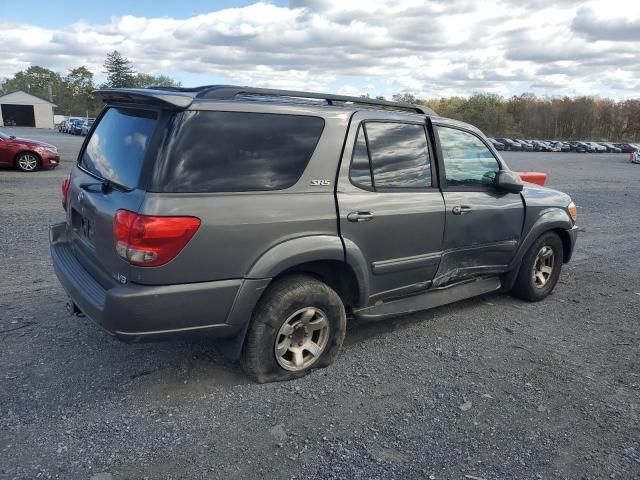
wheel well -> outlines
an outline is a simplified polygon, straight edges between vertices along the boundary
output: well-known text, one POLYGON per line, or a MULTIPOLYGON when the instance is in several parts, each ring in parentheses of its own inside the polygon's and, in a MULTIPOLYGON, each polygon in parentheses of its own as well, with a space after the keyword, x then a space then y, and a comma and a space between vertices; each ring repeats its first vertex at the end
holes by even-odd
POLYGON ((29 150, 24 150, 19 152, 14 156, 14 160, 13 161, 14 167, 17 166, 17 161, 21 154, 29 153, 35 155, 40 163, 41 164, 42 163, 42 159, 40 155, 37 152, 29 150))
POLYGON ((359 288, 357 278, 355 274, 349 265, 343 262, 335 260, 326 260, 305 263, 290 268, 280 273, 277 278, 293 273, 307 273, 319 279, 331 287, 339 295, 347 309, 359 305, 359 288))
POLYGON ((569 235, 566 230, 562 229, 555 229, 554 232, 557 233, 562 241, 563 247, 563 263, 567 263, 571 257, 571 240, 569 235))

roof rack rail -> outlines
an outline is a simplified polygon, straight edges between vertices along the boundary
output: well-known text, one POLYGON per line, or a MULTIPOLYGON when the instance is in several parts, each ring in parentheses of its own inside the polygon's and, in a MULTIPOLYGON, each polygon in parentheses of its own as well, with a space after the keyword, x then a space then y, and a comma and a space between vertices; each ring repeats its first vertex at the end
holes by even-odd
POLYGON ((151 89, 178 92, 191 92, 196 94, 195 97, 201 99, 232 100, 239 96, 265 96, 323 100, 329 105, 333 105, 337 102, 350 103, 371 106, 384 107, 404 110, 427 115, 435 115, 434 111, 424 106, 401 102, 396 102, 358 97, 330 94, 324 94, 311 92, 262 88, 225 85, 212 85, 192 88, 172 87, 148 87, 151 89))
POLYGON ((332 105, 336 102, 341 102, 375 106, 393 108, 411 111, 421 114, 434 115, 433 111, 423 106, 401 102, 396 102, 358 97, 300 91, 247 87, 222 85, 214 85, 207 87, 203 87, 196 96, 198 98, 205 98, 223 100, 231 100, 238 96, 245 95, 289 97, 324 100, 328 105, 332 105))

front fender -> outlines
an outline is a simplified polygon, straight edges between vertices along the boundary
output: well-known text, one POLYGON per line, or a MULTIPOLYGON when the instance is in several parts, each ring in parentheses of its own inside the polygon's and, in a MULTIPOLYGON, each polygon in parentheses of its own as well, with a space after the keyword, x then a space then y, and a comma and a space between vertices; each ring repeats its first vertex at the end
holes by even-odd
POLYGON ((558 207, 554 207, 541 210, 533 224, 525 234, 522 240, 515 256, 510 265, 509 272, 503 277, 503 289, 510 289, 513 285, 518 274, 522 259, 533 243, 544 233, 548 231, 557 229, 571 231, 574 227, 573 222, 565 209, 558 207))

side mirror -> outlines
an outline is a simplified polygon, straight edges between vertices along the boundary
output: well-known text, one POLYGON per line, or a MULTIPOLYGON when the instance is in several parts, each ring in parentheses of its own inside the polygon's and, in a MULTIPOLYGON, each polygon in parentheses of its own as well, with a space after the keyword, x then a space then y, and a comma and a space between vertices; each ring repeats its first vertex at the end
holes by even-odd
POLYGON ((494 181, 494 185, 498 190, 510 193, 520 193, 523 189, 523 183, 518 175, 514 172, 507 170, 500 170, 496 175, 494 181))

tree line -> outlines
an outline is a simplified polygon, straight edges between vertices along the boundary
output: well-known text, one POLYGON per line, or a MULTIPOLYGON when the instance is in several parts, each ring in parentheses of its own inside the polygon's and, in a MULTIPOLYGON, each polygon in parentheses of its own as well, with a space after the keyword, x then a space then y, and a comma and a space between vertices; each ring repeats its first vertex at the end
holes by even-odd
POLYGON ((85 66, 80 66, 69 70, 65 75, 40 66, 33 65, 9 78, 0 81, 0 96, 14 91, 21 90, 48 100, 57 105, 53 112, 63 115, 96 117, 103 105, 101 101, 93 97, 92 92, 98 88, 142 88, 152 86, 180 86, 180 83, 165 75, 152 75, 136 71, 131 61, 124 57, 117 50, 107 55, 104 65, 105 82, 101 84, 96 84, 93 73, 85 66))
MULTIPOLYGON (((640 141, 640 99, 616 100, 591 96, 571 97, 539 97, 529 93, 507 98, 493 94, 477 93, 467 98, 457 96, 438 99, 421 99, 409 94, 399 94, 392 96, 393 100, 425 105, 436 111, 439 115, 471 123, 491 136, 536 139, 615 141, 640 141)), ((106 81, 100 85, 95 84, 93 73, 84 65, 71 69, 64 75, 40 66, 32 66, 8 79, 0 80, 0 95, 20 90, 48 99, 57 105, 54 111, 58 114, 77 116, 96 116, 103 104, 92 96, 92 91, 99 87, 142 88, 152 86, 180 86, 180 83, 165 75, 153 75, 137 72, 131 62, 115 50, 108 55, 104 63, 106 81)))
POLYGON ((456 119, 475 125, 489 136, 514 138, 560 140, 627 141, 635 142, 640 141, 640 99, 616 100, 591 96, 569 97, 539 97, 530 93, 505 98, 498 95, 477 93, 468 98, 453 97, 430 100, 422 100, 406 94, 393 96, 394 100, 422 104, 434 110, 441 116, 456 119))

